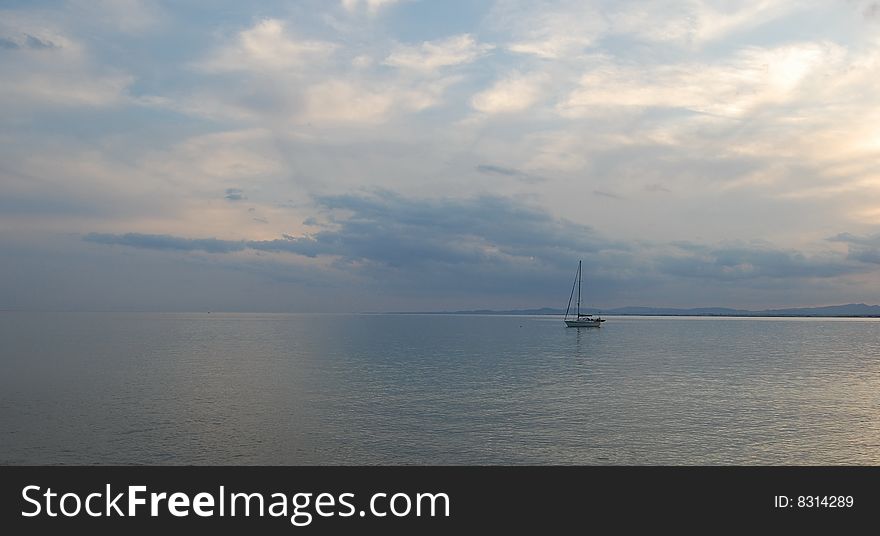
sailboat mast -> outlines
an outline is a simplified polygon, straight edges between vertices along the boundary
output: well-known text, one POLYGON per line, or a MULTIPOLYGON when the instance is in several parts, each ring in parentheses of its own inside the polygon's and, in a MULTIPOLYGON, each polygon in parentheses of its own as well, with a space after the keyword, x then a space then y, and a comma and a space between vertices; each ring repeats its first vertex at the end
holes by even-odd
POLYGON ((579 319, 580 313, 581 291, 581 284, 582 274, 581 269, 582 261, 579 260, 578 273, 578 292, 577 309, 577 313, 579 319))

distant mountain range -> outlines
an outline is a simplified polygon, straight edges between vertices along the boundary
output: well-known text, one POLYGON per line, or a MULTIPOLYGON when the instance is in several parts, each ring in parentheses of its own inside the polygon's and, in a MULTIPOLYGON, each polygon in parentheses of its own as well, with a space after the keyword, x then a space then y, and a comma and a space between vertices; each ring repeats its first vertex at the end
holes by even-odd
MULTIPOLYGON (((861 303, 807 308, 771 309, 757 311, 717 307, 683 309, 679 308, 635 307, 625 307, 610 309, 581 309, 586 313, 599 313, 609 315, 675 316, 744 316, 767 317, 792 316, 797 317, 880 317, 880 305, 868 305, 861 303)), ((422 314, 493 314, 516 315, 564 315, 565 309, 546 308, 507 310, 470 310, 427 313, 422 314)))

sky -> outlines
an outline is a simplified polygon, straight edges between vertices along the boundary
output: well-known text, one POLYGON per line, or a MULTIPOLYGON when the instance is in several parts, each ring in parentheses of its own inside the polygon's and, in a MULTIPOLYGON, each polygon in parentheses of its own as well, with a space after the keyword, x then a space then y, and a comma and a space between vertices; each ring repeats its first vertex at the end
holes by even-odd
POLYGON ((596 308, 633 306, 772 308, 880 301, 880 2, 863 0, 645 1, 438 0, 166 1, 127 0, 5 1, 0 12, 0 310, 288 311, 292 312, 415 311, 565 307, 578 261, 584 261, 584 302, 596 308))

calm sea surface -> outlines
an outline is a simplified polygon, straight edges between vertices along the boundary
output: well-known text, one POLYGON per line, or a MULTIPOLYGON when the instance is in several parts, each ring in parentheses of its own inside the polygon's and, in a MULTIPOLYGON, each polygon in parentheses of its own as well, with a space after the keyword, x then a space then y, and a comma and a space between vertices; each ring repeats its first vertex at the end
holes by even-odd
POLYGON ((714 464, 880 464, 880 321, 867 319, 790 319, 610 317, 601 329, 567 329, 557 317, 405 315, 0 313, 0 464, 22 464, 714 464))

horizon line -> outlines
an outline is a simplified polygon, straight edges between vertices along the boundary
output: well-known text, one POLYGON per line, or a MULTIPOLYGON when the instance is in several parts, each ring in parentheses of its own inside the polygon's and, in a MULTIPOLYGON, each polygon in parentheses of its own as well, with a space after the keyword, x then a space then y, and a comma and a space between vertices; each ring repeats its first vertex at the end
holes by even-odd
MULTIPOLYGON (((245 314, 413 314, 493 314, 526 313, 530 311, 555 311, 546 315, 564 314, 562 308, 544 306, 501 309, 484 308, 478 309, 437 310, 433 311, 417 310, 405 311, 397 310, 375 311, 297 311, 271 310, 230 310, 224 309, 210 310, 204 309, 182 310, 138 309, 28 309, 0 308, 0 313, 153 313, 176 314, 212 314, 216 313, 245 314)), ((775 311, 789 311, 836 308, 843 308, 848 306, 873 308, 880 307, 880 304, 852 303, 793 307, 776 307, 761 309, 744 309, 726 306, 668 307, 670 306, 640 306, 630 305, 615 307, 587 307, 586 310, 594 310, 600 314, 631 316, 638 316, 638 313, 613 313, 625 309, 666 310, 676 312, 670 313, 645 313, 651 316, 751 316, 755 313, 771 313, 775 311), (731 313, 695 313, 694 311, 711 309, 729 310, 731 313)), ((866 316, 864 315, 847 315, 851 316, 866 316)), ((782 316, 797 316, 790 314, 782 316)))

